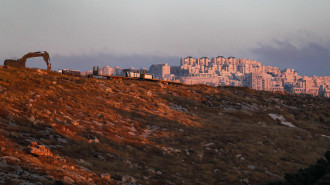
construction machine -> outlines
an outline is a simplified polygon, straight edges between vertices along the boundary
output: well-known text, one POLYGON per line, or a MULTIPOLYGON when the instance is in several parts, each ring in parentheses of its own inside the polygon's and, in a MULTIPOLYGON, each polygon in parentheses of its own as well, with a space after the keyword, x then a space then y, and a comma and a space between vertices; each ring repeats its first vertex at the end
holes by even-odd
POLYGON ((50 59, 48 52, 44 51, 41 51, 37 52, 31 52, 24 55, 24 56, 17 60, 12 59, 8 59, 4 61, 4 66, 16 67, 20 67, 25 68, 26 66, 26 60, 30 58, 37 57, 43 57, 43 58, 47 65, 47 69, 50 70, 51 70, 51 66, 50 59))

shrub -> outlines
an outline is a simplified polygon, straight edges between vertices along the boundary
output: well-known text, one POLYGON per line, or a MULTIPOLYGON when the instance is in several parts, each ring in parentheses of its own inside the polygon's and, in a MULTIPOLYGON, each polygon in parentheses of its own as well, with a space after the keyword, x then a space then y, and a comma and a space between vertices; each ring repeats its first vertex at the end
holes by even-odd
POLYGON ((322 184, 330 184, 330 183, 329 179, 321 179, 328 173, 330 173, 330 150, 329 149, 324 155, 326 159, 321 158, 315 163, 317 164, 312 165, 309 167, 304 169, 300 169, 297 173, 293 173, 293 174, 289 173, 285 174, 285 181, 281 182, 282 181, 268 183, 268 185, 311 185, 318 181, 322 181, 322 184))

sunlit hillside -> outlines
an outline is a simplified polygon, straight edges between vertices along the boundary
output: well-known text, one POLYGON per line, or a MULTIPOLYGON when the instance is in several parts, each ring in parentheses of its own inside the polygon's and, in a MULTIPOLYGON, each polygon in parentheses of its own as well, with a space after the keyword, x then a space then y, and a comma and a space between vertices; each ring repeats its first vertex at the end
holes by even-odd
POLYGON ((0 67, 0 184, 16 184, 41 182, 39 184, 206 184, 263 184, 273 181, 282 180, 285 173, 291 173, 315 163, 330 147, 330 100, 318 97, 281 94, 251 90, 247 88, 223 87, 216 88, 203 85, 176 85, 134 80, 111 80, 68 76, 40 69, 17 69, 0 67))

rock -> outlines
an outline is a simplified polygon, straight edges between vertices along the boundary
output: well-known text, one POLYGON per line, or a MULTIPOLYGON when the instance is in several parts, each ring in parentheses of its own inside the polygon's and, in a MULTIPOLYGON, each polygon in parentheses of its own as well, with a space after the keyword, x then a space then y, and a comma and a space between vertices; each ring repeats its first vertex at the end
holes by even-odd
POLYGON ((78 183, 76 184, 81 184, 81 183, 86 181, 86 178, 85 177, 78 174, 79 173, 74 173, 74 172, 69 175, 71 175, 71 179, 72 177, 74 181, 78 183))
POLYGON ((93 120, 95 121, 92 121, 92 123, 100 127, 104 126, 102 125, 104 124, 97 121, 93 120))
POLYGON ((31 154, 38 156, 44 156, 53 157, 53 155, 51 151, 44 146, 42 145, 37 145, 37 142, 34 141, 29 147, 28 153, 29 152, 31 154))
POLYGON ((71 123, 72 125, 77 126, 79 125, 79 123, 75 121, 71 123))
POLYGON ((214 145, 214 143, 209 143, 204 146, 207 147, 214 145))
POLYGON ((57 140, 58 141, 64 143, 68 143, 66 139, 62 138, 58 137, 60 138, 56 138, 57 140))
POLYGON ((244 178, 240 180, 245 184, 249 184, 249 179, 248 178, 244 178))
POLYGON ((31 143, 31 147, 32 146, 34 147, 38 145, 36 141, 34 141, 31 143))
POLYGON ((327 138, 329 138, 330 140, 330 136, 325 135, 321 134, 320 136, 327 138))
POLYGON ((256 169, 256 166, 252 165, 248 165, 248 168, 254 170, 256 169))
MULTIPOLYGON (((34 124, 35 120, 36 121, 34 117, 32 116, 28 118, 29 121, 34 124)), ((32 106, 32 105, 31 104, 31 106, 32 106)))
MULTIPOLYGON (((28 118, 29 121, 35 125, 43 122, 44 121, 37 120, 35 117, 31 116, 32 117, 28 118)), ((37 112, 37 110, 35 109, 31 110, 34 112, 37 112)))
POLYGON ((101 155, 96 155, 95 157, 100 158, 98 159, 106 160, 104 159, 106 158, 101 155))
POLYGON ((130 176, 126 175, 122 177, 122 182, 127 183, 136 183, 136 182, 135 178, 134 178, 130 176))
POLYGON ((48 110, 44 110, 45 113, 49 115, 52 113, 48 110))
POLYGON ((182 152, 178 149, 175 149, 171 147, 161 147, 162 150, 170 154, 171 153, 179 153, 182 152))
POLYGON ((270 171, 265 171, 265 173, 275 177, 279 179, 282 179, 282 177, 273 173, 269 172, 270 171))
POLYGON ((123 162, 130 168, 133 168, 134 167, 131 161, 127 160, 123 162))
POLYGON ((60 156, 56 154, 54 157, 54 159, 55 159, 60 162, 64 163, 67 161, 65 159, 60 156))
POLYGON ((109 87, 108 87, 104 90, 109 93, 113 93, 113 90, 109 87))
POLYGON ((87 142, 89 143, 99 143, 99 141, 96 137, 95 139, 92 139, 87 142))
POLYGON ((146 96, 150 96, 148 97, 152 96, 152 92, 149 90, 148 92, 147 90, 146 96))
POLYGON ((286 120, 282 115, 272 114, 268 114, 272 119, 277 120, 281 123, 280 124, 290 127, 294 128, 297 127, 290 122, 286 121, 286 120))
POLYGON ((107 173, 103 173, 102 175, 101 173, 101 178, 106 180, 109 181, 111 180, 111 178, 109 174, 107 173))
POLYGON ((6 150, 5 147, 1 147, 1 150, 0 151, 2 152, 6 150))
POLYGON ((170 109, 181 112, 188 112, 188 109, 180 105, 175 104, 170 102, 170 109))
MULTIPOLYGON (((39 75, 43 75, 47 73, 45 72, 40 69, 36 69, 36 71, 39 75)), ((40 95, 39 94, 39 96, 40 96, 40 95)))
POLYGON ((234 157, 239 158, 243 157, 242 156, 242 154, 238 154, 234 157))
POLYGON ((205 154, 201 152, 201 153, 198 154, 198 157, 201 159, 203 159, 204 155, 205 154))
POLYGON ((267 125, 263 122, 259 121, 257 124, 264 127, 267 125))
POLYGON ((156 173, 156 170, 152 168, 149 168, 148 171, 152 173, 156 173))

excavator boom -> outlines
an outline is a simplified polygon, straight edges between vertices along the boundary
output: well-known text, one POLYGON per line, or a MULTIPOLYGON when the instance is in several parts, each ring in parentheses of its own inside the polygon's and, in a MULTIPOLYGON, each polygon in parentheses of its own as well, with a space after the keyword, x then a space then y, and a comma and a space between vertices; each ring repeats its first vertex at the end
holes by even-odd
POLYGON ((24 55, 24 56, 17 60, 9 59, 5 60, 4 65, 4 66, 19 67, 25 67, 26 61, 27 59, 35 57, 43 57, 43 58, 47 65, 47 69, 50 70, 51 70, 51 66, 50 59, 48 52, 44 51, 39 51, 41 52, 31 52, 24 55))

